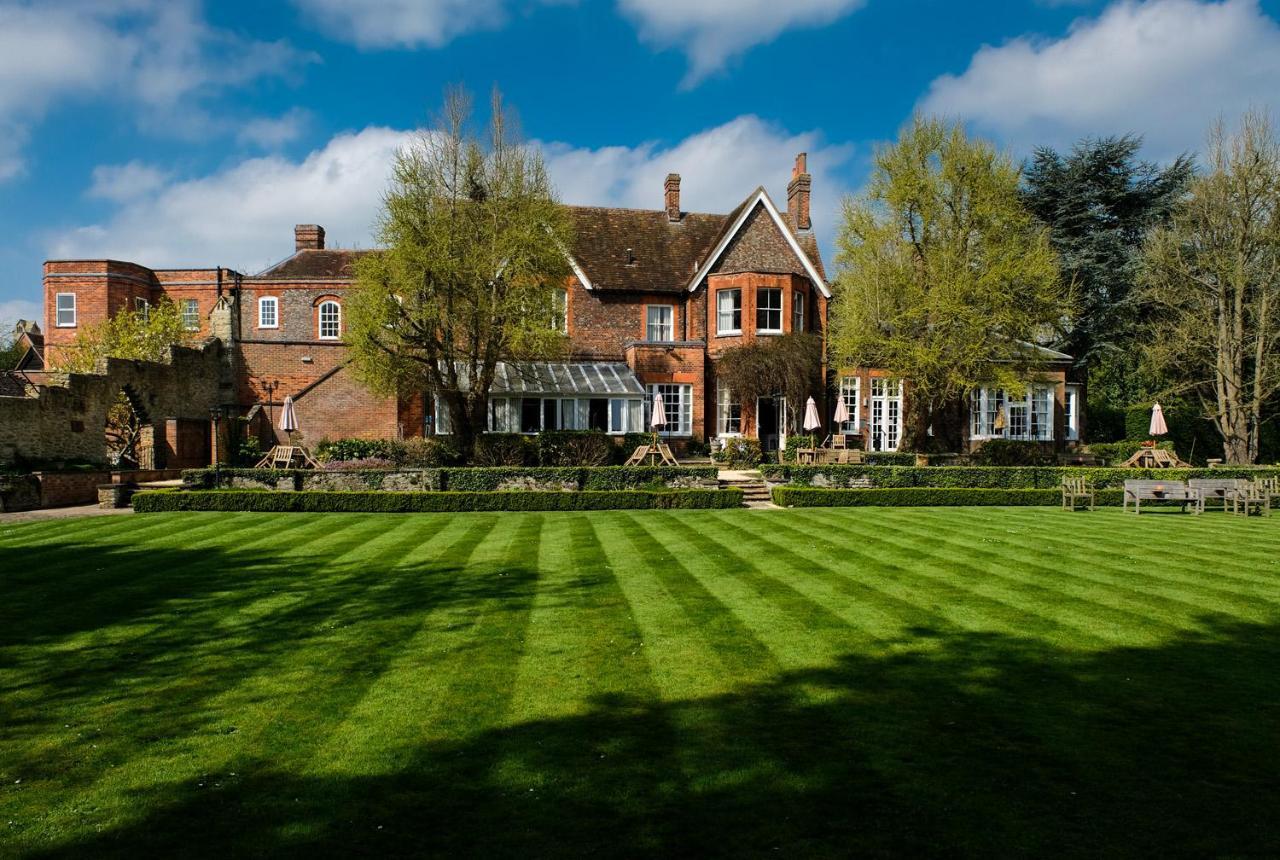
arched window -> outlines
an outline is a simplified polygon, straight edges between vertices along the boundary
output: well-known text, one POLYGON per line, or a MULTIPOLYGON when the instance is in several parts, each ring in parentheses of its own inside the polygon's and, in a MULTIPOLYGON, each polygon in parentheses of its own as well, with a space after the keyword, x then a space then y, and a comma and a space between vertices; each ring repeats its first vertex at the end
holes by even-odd
POLYGON ((340 338, 341 324, 340 318, 341 314, 339 302, 328 300, 320 304, 318 310, 318 318, 319 338, 323 340, 331 340, 340 338))

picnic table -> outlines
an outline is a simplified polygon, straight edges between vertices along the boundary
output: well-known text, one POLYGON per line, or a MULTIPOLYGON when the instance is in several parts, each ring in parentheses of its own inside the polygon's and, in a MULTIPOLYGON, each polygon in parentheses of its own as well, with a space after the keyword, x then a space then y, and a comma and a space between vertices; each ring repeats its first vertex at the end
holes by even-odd
POLYGON ((1144 447, 1139 449, 1136 453, 1120 465, 1120 468, 1188 468, 1190 464, 1181 461, 1172 452, 1161 449, 1144 447))
POLYGON ((679 464, 667 444, 660 442, 649 444, 644 444, 637 447, 627 460, 624 465, 629 466, 647 465, 652 466, 660 465, 675 466, 679 464))
POLYGON ((1131 501, 1135 515, 1140 514, 1140 501, 1173 501, 1180 502, 1181 511, 1185 512, 1189 503, 1192 507, 1192 512, 1198 515, 1204 512, 1204 494, 1198 489, 1180 481, 1140 480, 1125 480, 1122 501, 1122 510, 1127 512, 1131 501))
POLYGON ((294 468, 319 468, 318 464, 305 448, 301 446, 281 446, 277 445, 270 449, 264 457, 256 464, 257 468, 285 469, 294 468))

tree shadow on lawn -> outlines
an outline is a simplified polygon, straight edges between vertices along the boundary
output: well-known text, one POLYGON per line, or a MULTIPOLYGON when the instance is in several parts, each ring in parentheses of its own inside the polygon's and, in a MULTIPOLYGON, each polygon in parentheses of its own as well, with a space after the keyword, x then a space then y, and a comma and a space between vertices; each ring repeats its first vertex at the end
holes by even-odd
POLYGON ((311 776, 282 771, 271 761, 259 761, 216 789, 160 785, 137 796, 150 811, 130 826, 92 836, 41 856, 223 855, 394 856, 453 853, 469 855, 790 855, 1133 856, 1273 855, 1280 841, 1280 627, 1204 619, 1203 630, 1154 647, 1075 653, 1016 636, 918 629, 887 656, 849 654, 832 667, 791 673, 728 695, 672 703, 622 697, 598 699, 589 714, 487 731, 457 743, 424 746, 394 772, 370 776, 311 776))

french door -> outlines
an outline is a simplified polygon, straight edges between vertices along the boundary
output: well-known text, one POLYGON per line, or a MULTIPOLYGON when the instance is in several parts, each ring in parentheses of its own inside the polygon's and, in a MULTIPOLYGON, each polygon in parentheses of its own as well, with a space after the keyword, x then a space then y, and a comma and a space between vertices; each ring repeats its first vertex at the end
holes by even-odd
POLYGON ((899 448, 903 428, 902 389, 901 379, 873 377, 870 381, 871 385, 870 408, 870 441, 872 450, 895 451, 899 448))

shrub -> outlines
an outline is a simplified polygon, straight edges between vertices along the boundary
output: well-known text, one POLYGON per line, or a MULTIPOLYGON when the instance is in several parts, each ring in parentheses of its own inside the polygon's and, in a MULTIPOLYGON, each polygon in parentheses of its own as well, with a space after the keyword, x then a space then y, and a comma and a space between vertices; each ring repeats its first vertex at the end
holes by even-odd
POLYGON ((344 477, 353 488, 363 481, 364 489, 405 489, 404 484, 427 483, 433 488, 455 491, 491 491, 523 483, 531 489, 541 489, 540 483, 556 489, 617 490, 638 488, 659 484, 664 488, 681 488, 715 483, 718 471, 714 466, 692 467, 461 467, 455 468, 399 470, 384 468, 357 470, 331 468, 327 463, 325 470, 290 470, 215 468, 187 470, 182 473, 185 486, 206 489, 226 489, 236 483, 253 482, 268 488, 282 485, 292 488, 313 481, 318 474, 344 477))
POLYGON ((599 431, 544 431, 537 436, 537 456, 539 464, 543 466, 603 466, 609 464, 615 457, 616 447, 606 433, 599 431))
POLYGON ((518 434, 482 434, 475 439, 471 461, 477 466, 522 466, 530 464, 534 458, 533 446, 525 436, 518 434))
POLYGON ((395 464, 390 460, 377 457, 369 457, 355 460, 327 460, 322 463, 322 468, 327 471, 355 471, 388 470, 396 468, 395 464))
POLYGON ((908 452, 877 451, 879 452, 867 452, 864 459, 868 465, 892 466, 914 466, 916 461, 916 454, 908 452))
POLYGON ((471 492, 488 492, 504 490, 525 489, 535 491, 554 489, 571 491, 580 489, 582 482, 581 469, 570 467, 472 467, 444 470, 443 488, 448 491, 471 492))
POLYGON ((453 438, 448 436, 434 436, 412 438, 396 441, 389 446, 390 459, 396 466, 408 468, 436 468, 456 463, 459 459, 459 453, 453 438))
POLYGON ((313 453, 319 461, 337 460, 342 461, 355 461, 373 458, 390 460, 390 444, 388 440, 351 438, 334 440, 323 439, 317 444, 313 453))
POLYGON ((812 448, 816 446, 817 440, 814 435, 800 434, 798 435, 788 435, 782 458, 783 462, 790 463, 796 462, 797 456, 797 451, 803 448, 812 448))
MULTIPOLYGON (((1058 505, 1062 502, 1060 490, 1038 489, 955 488, 921 487, 869 489, 824 489, 785 486, 773 488, 774 503, 784 507, 854 507, 867 506, 890 507, 933 506, 1039 506, 1058 505)), ((1109 490, 1097 494, 1097 504, 1102 505, 1120 505, 1121 491, 1109 490)))
POLYGON ((1120 488, 1125 480, 1158 480, 1183 481, 1193 478, 1247 478, 1280 477, 1280 469, 1238 468, 1194 469, 1135 469, 1071 467, 914 467, 851 465, 765 465, 761 470, 768 481, 786 482, 796 486, 886 488, 969 488, 1058 490, 1064 477, 1081 477, 1097 489, 1120 488))
POLYGON ((742 507, 742 490, 730 489, 671 490, 658 492, 636 490, 574 493, 552 492, 305 492, 283 493, 225 490, 191 491, 145 491, 133 495, 134 510, 141 513, 178 511, 335 512, 383 512, 388 513, 498 511, 558 511, 645 509, 716 509, 742 507))
POLYGON ((754 468, 762 462, 763 456, 760 445, 758 440, 739 437, 731 437, 724 440, 724 445, 713 454, 713 459, 717 462, 732 468, 754 468))
POLYGON ((1048 466, 1056 464, 1056 456, 1051 445, 1037 442, 999 439, 993 439, 982 444, 972 456, 972 463, 979 466, 1048 466))
POLYGON ((666 488, 692 486, 698 483, 715 484, 719 471, 713 466, 693 467, 643 466, 615 467, 581 469, 582 476, 582 489, 591 491, 598 490, 613 490, 645 488, 655 486, 666 488))

